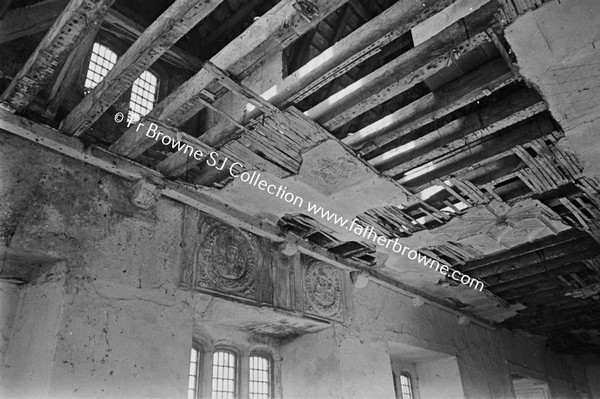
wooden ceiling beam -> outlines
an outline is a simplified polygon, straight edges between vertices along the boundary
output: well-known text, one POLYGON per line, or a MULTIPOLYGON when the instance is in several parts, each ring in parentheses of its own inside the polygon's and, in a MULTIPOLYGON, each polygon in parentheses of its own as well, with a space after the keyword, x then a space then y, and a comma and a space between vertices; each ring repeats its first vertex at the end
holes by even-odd
POLYGON ((43 116, 49 119, 54 119, 56 112, 71 88, 71 84, 75 81, 81 69, 86 63, 86 59, 93 45, 97 33, 101 24, 95 24, 85 35, 83 39, 70 54, 61 69, 54 81, 51 88, 50 93, 46 102, 46 110, 43 116))
POLYGON ((535 252, 545 249, 574 242, 582 239, 589 238, 588 234, 580 230, 574 229, 571 229, 561 232, 556 235, 551 235, 529 243, 527 243, 510 250, 503 251, 499 253, 466 263, 464 266, 460 267, 461 271, 466 273, 472 270, 501 263, 535 252))
MULTIPOLYGON (((549 261, 558 260, 571 257, 575 251, 576 253, 578 248, 583 248, 587 249, 591 248, 595 249, 598 245, 593 239, 589 239, 573 241, 566 244, 559 245, 526 254, 516 258, 490 265, 474 269, 472 268, 468 270, 469 274, 482 278, 485 278, 506 272, 510 270, 514 271, 519 270, 525 267, 534 266, 549 261)), ((465 274, 468 271, 464 270, 465 274)))
MULTIPOLYGON (((247 29, 212 58, 210 62, 237 80, 255 70, 258 64, 286 47, 292 42, 314 27, 329 14, 345 3, 346 0, 319 0, 307 8, 315 12, 307 17, 297 4, 305 4, 294 0, 283 0, 256 21, 247 29)), ((214 83, 214 77, 207 69, 202 69, 191 78, 172 92, 162 101, 142 120, 161 121, 165 127, 165 132, 168 132, 167 126, 179 127, 205 106, 199 97, 200 93, 214 83)), ((119 154, 135 158, 153 145, 156 141, 146 139, 136 131, 134 126, 129 129, 111 146, 111 150, 119 154)), ((202 141, 214 146, 216 142, 204 136, 202 141)), ((223 130, 229 129, 234 132, 238 129, 229 123, 223 130)), ((223 134, 216 134, 219 138, 223 134)), ((257 110, 257 116, 261 112, 257 110)))
POLYGON ((465 106, 485 97, 515 81, 516 77, 505 64, 502 59, 496 59, 477 69, 447 84, 434 93, 430 93, 417 100, 346 137, 342 141, 354 149, 358 149, 363 153, 403 137, 417 129, 465 106))
POLYGON ((35 4, 10 10, 6 14, 2 19, 2 23, 0 23, 0 44, 6 43, 22 37, 25 37, 46 31, 52 24, 65 8, 68 0, 46 0, 35 4))
MULTIPOLYGON (((415 158, 409 159, 405 162, 385 171, 384 174, 392 177, 403 174, 416 167, 441 157, 447 156, 453 152, 472 147, 476 143, 496 134, 504 129, 535 116, 540 113, 548 110, 548 106, 546 102, 542 100, 501 119, 490 121, 490 124, 477 130, 472 130, 472 126, 465 126, 460 129, 465 135, 449 143, 443 145, 415 158)), ((398 158, 404 151, 400 148, 389 151, 376 158, 377 161, 398 158)), ((431 140, 432 135, 440 135, 437 130, 406 145, 420 146, 422 142, 431 140)), ((510 104, 502 108, 506 110, 510 109, 510 104)), ((466 116, 457 123, 467 120, 466 116)), ((478 118, 479 121, 483 120, 478 118)))
MULTIPOLYGON (((15 9, 8 12, 0 27, 0 44, 48 30, 65 7, 68 0, 48 0, 29 6, 15 9)), ((109 8, 100 29, 110 33, 127 42, 133 43, 141 36, 145 28, 121 14, 113 8, 109 8)), ((162 59, 176 67, 197 72, 202 65, 200 60, 175 46, 163 53, 162 59)))
POLYGON ((461 57, 483 44, 493 42, 485 30, 497 9, 496 5, 489 3, 469 16, 469 25, 474 28, 467 30, 467 23, 462 19, 452 24, 436 35, 417 46, 402 54, 395 59, 316 105, 306 112, 307 116, 316 121, 329 130, 333 130, 390 99, 406 91, 442 70, 453 64, 461 57))
POLYGON ((94 24, 100 24, 114 0, 99 0, 91 3, 85 0, 71 0, 63 11, 53 24, 24 65, 0 97, 0 101, 18 112, 23 112, 42 88, 48 84, 52 78, 57 67, 61 65, 94 24))
POLYGON ((77 137, 86 132, 97 119, 126 91, 130 88, 134 81, 183 36, 219 6, 223 0, 210 0, 200 3, 194 0, 176 0, 168 9, 157 18, 117 61, 101 82, 96 85, 66 117, 61 123, 61 130, 66 133, 77 137))
POLYGON ((510 282, 515 282, 524 277, 530 277, 534 275, 546 273, 551 270, 557 269, 600 254, 600 248, 595 241, 594 244, 579 248, 575 253, 570 251, 561 255, 557 255, 552 259, 513 269, 509 267, 493 270, 500 272, 495 274, 482 277, 478 273, 471 271, 469 275, 482 280, 492 287, 497 284, 506 284, 510 282))
POLYGON ((461 177, 456 171, 480 163, 487 163, 501 159, 513 153, 516 145, 524 144, 552 133, 555 127, 553 120, 549 114, 543 113, 520 124, 511 126, 504 130, 501 135, 488 136, 486 140, 478 141, 466 151, 456 150, 448 154, 414 168, 396 181, 411 188, 415 192, 419 192, 430 186, 432 181, 437 179, 443 181, 441 177, 451 175, 461 177))
POLYGON ((334 94, 306 112, 307 116, 316 121, 329 130, 334 130, 390 99, 410 89, 441 70, 452 64, 453 60, 466 54, 484 43, 489 42, 489 38, 486 33, 481 33, 461 43, 456 35, 435 37, 422 45, 414 48, 401 55, 392 61, 334 94), (445 38, 448 44, 441 45, 445 38))

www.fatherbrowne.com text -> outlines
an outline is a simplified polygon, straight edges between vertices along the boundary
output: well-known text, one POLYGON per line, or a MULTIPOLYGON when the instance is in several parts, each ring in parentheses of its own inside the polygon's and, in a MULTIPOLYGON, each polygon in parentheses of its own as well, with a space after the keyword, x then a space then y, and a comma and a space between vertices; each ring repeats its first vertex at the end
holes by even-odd
MULTIPOLYGON (((277 197, 294 206, 305 209, 309 212, 350 231, 357 235, 387 248, 391 247, 392 251, 408 257, 408 258, 437 271, 443 275, 470 287, 483 291, 484 283, 449 267, 408 247, 400 245, 397 238, 393 240, 377 235, 372 226, 364 227, 355 219, 351 221, 308 201, 305 203, 303 198, 289 191, 285 186, 272 184, 262 179, 260 173, 244 171, 246 168, 240 162, 233 162, 226 157, 223 160, 215 150, 205 155, 201 150, 197 150, 191 145, 178 140, 158 130, 158 125, 150 122, 145 133, 146 137, 153 139, 184 153, 200 161, 205 159, 208 166, 214 167, 218 170, 224 170, 230 161, 228 169, 230 175, 248 184, 277 197)), ((145 124, 139 123, 135 130, 137 131, 145 124)))

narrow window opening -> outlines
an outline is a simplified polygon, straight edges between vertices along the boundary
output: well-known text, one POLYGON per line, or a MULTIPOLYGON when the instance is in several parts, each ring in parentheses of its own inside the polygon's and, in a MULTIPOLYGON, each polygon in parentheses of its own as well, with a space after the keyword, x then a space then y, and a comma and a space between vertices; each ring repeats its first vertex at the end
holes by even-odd
POLYGON ((84 91, 87 95, 96 85, 102 81, 107 74, 114 66, 118 58, 116 53, 109 49, 109 48, 98 43, 94 43, 93 46, 88 69, 84 85, 84 91))
POLYGON ((188 383, 188 399, 196 399, 200 397, 199 392, 200 368, 201 352, 198 348, 194 347, 191 350, 190 365, 188 383))
POLYGON ((214 353, 213 358, 212 389, 212 399, 236 399, 237 383, 237 367, 235 354, 231 352, 221 350, 214 353))
POLYGON ((271 387, 272 383, 271 370, 271 361, 266 357, 254 355, 249 358, 249 393, 250 399, 271 399, 271 387))
POLYGON ((129 108, 130 110, 131 117, 135 122, 150 112, 154 106, 156 101, 158 89, 158 77, 150 71, 144 71, 133 83, 129 108))
POLYGON ((401 399, 412 399, 414 398, 413 394, 411 375, 405 372, 404 372, 400 374, 400 377, 401 399))

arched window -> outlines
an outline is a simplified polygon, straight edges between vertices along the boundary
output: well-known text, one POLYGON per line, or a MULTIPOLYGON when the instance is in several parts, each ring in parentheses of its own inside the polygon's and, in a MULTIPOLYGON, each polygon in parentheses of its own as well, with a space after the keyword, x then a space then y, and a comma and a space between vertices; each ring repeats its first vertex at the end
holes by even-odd
POLYGON ((212 399, 236 399, 237 391, 237 377, 238 371, 236 354, 230 351, 224 350, 216 350, 213 355, 212 386, 212 399))
POLYGON ((253 354, 249 359, 249 395, 250 399, 272 399, 272 374, 271 370, 272 364, 270 358, 259 354, 253 354))
POLYGON ((191 350, 190 366, 189 370, 188 387, 188 399, 196 399, 200 397, 199 391, 200 375, 201 360, 202 352, 200 347, 194 345, 191 350))
POLYGON ((158 77, 150 71, 144 71, 133 83, 129 107, 131 116, 134 121, 139 119, 149 113, 154 106, 157 98, 158 88, 158 77))
POLYGON ((107 47, 98 43, 94 43, 93 46, 88 69, 84 85, 85 91, 86 94, 93 89, 96 85, 102 81, 109 71, 113 68, 117 61, 117 54, 107 47))
POLYGON ((410 374, 406 372, 402 372, 400 375, 400 381, 401 399, 412 399, 414 398, 412 385, 412 380, 410 374))

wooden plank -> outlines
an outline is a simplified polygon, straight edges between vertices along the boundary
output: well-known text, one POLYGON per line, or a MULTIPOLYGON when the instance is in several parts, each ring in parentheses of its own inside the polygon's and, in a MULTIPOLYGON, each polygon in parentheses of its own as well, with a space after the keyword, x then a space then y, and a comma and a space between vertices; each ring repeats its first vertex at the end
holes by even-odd
MULTIPOLYGON (((47 0, 33 5, 12 10, 7 14, 0 26, 0 44, 23 37, 48 30, 64 8, 69 0, 47 0)), ((145 28, 121 14, 113 8, 109 8, 100 29, 108 32, 127 42, 133 43, 141 36, 145 28)), ((162 59, 176 67, 196 72, 201 68, 202 64, 200 60, 184 51, 174 46, 162 55, 162 59)))
POLYGON ((456 1, 453 0, 426 0, 421 2, 397 2, 367 23, 363 25, 289 76, 284 81, 270 89, 275 93, 271 100, 274 104, 283 106, 289 103, 296 103, 362 62, 380 52, 383 47, 401 36, 419 23, 430 17, 456 1))
POLYGON ((208 72, 212 74, 216 82, 226 88, 230 91, 245 98, 264 113, 275 112, 279 111, 279 109, 263 98, 245 85, 234 80, 225 72, 209 61, 207 61, 203 66, 208 72))
POLYGON ((43 116, 53 120, 59 107, 65 98, 69 90, 71 85, 79 75, 79 72, 84 65, 86 65, 86 60, 93 45, 97 33, 101 24, 94 24, 90 30, 85 35, 83 39, 70 54, 61 69, 52 85, 51 91, 48 97, 46 109, 43 116))
POLYGON ((69 0, 47 0, 35 4, 10 10, 6 14, 1 20, 0 27, 0 44, 12 41, 19 38, 29 36, 38 33, 43 32, 48 29, 64 9, 69 0))
POLYGON ((117 62, 104 78, 67 116, 61 123, 61 130, 68 134, 79 136, 87 131, 92 124, 132 85, 134 81, 184 35, 213 11, 224 0, 208 0, 202 3, 192 0, 177 0, 150 25, 117 62))
POLYGON ((93 23, 100 23, 114 0, 100 0, 90 3, 85 0, 71 0, 61 14, 56 20, 24 65, 0 97, 0 102, 3 102, 18 112, 23 112, 38 93, 51 79, 58 65, 60 65, 66 60, 70 53, 83 38, 88 30, 92 29, 93 23))
MULTIPOLYGON (((247 29, 212 58, 210 62, 239 81, 256 68, 262 60, 267 59, 316 26, 322 19, 345 3, 346 0, 320 0, 311 2, 309 9, 313 6, 318 15, 307 17, 294 6, 297 0, 283 0, 256 21, 247 29)), ((161 120, 175 127, 180 126, 205 106, 198 100, 199 93, 214 82, 214 76, 204 68, 171 93, 145 117, 150 120, 161 120)), ((142 137, 130 128, 111 146, 111 150, 119 154, 133 156, 141 154, 153 144, 142 137)), ((219 141, 223 130, 233 135, 237 129, 226 125, 221 127, 222 131, 213 130, 210 137, 202 137, 208 144, 213 145, 219 141)), ((298 3, 304 4, 304 0, 298 3)))
POLYGON ((451 36, 447 47, 433 39, 436 43, 429 41, 423 44, 423 47, 416 47, 401 55, 394 60, 321 102, 306 112, 307 116, 322 124, 326 129, 333 130, 390 99, 412 88, 434 74, 445 68, 456 59, 489 41, 487 34, 481 33, 474 37, 462 42, 451 36))
MULTIPOLYGON (((418 166, 462 148, 469 147, 474 143, 481 140, 517 123, 526 120, 539 113, 546 111, 548 107, 545 101, 541 101, 506 117, 493 122, 489 125, 468 134, 469 128, 466 129, 466 135, 416 158, 408 160, 384 172, 385 175, 394 176, 404 173, 418 166)), ((402 151, 394 149, 373 159, 372 163, 376 165, 384 160, 389 162, 389 160, 402 156, 402 151)), ((431 139, 427 135, 413 142, 416 146, 421 141, 426 141, 431 139)), ((435 136, 436 132, 431 133, 435 136)), ((501 111, 505 109, 503 106, 501 111)))
POLYGON ((460 57, 486 43, 491 43, 491 39, 486 32, 482 32, 489 24, 493 17, 493 13, 497 11, 497 7, 490 7, 491 3, 478 10, 475 16, 471 15, 469 19, 469 25, 472 29, 467 30, 467 23, 461 20, 451 25, 433 37, 397 57, 397 58, 318 104, 306 112, 308 116, 330 130, 337 128, 367 111, 409 89, 457 61, 460 57))
POLYGON ((442 87, 439 91, 429 94, 410 104, 346 137, 342 141, 353 148, 359 148, 370 142, 375 140, 378 146, 384 145, 405 135, 433 121, 482 98, 515 81, 515 77, 508 69, 502 60, 498 59, 487 64, 480 68, 442 87))
MULTIPOLYGON (((118 37, 127 42, 133 43, 142 35, 146 28, 121 14, 112 7, 108 12, 102 25, 101 29, 110 33, 118 37)), ((202 61, 196 57, 176 46, 171 46, 166 52, 162 54, 161 59, 170 64, 176 67, 189 71, 197 72, 202 66, 202 61)))

